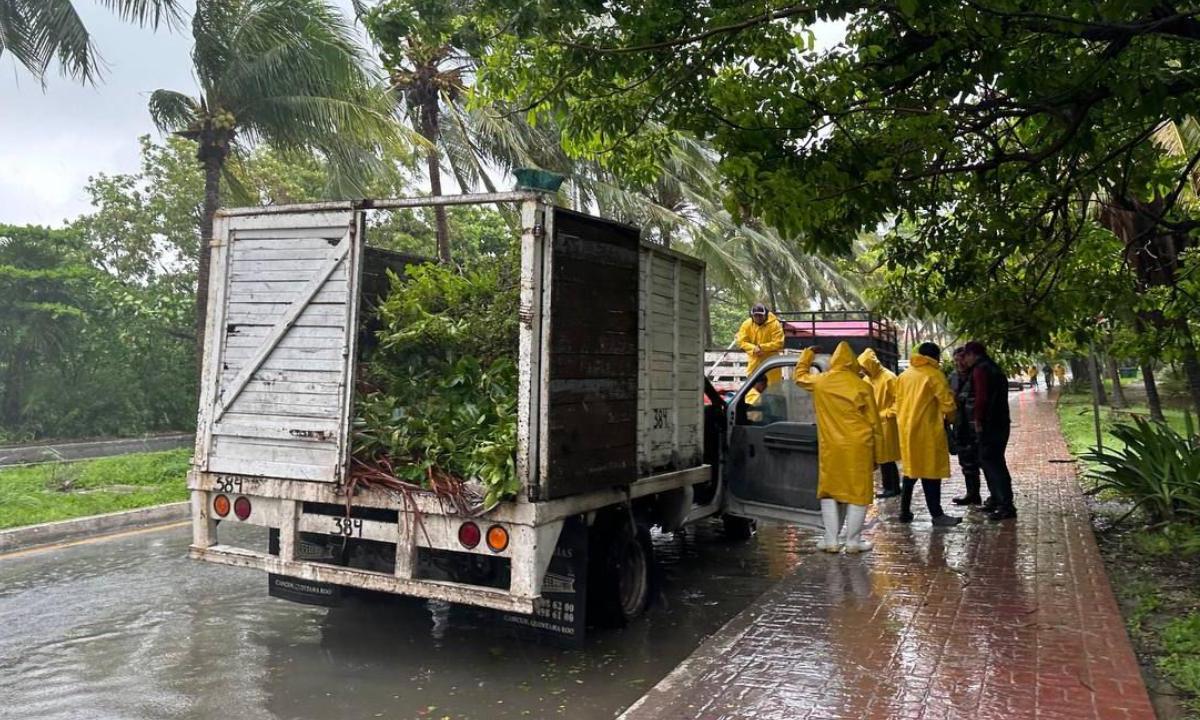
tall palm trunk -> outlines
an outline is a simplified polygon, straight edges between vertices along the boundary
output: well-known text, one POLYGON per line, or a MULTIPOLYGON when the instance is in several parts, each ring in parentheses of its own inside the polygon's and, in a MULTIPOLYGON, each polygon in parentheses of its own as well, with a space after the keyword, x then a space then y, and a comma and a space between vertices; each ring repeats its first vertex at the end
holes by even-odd
MULTIPOLYGON (((443 195, 441 182, 439 140, 440 136, 439 109, 439 100, 436 88, 430 87, 420 90, 421 100, 420 107, 421 125, 420 132, 429 145, 426 155, 426 161, 432 196, 437 197, 443 195)), ((451 251, 446 207, 440 205, 434 207, 438 254, 439 260, 443 263, 451 263, 451 251)))
POLYGON ((1111 354, 1106 357, 1106 366, 1112 386, 1112 398, 1111 407, 1115 409, 1124 409, 1128 407, 1128 403, 1126 399, 1120 377, 1119 365, 1116 358, 1111 354))

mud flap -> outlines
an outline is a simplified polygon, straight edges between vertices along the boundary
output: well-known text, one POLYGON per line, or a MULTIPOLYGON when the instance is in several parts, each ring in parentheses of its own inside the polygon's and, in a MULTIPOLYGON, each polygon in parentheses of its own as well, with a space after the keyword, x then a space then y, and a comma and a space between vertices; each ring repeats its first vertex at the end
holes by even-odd
POLYGON ((535 612, 531 615, 504 613, 501 620, 540 641, 571 648, 582 648, 585 643, 588 553, 588 532, 585 524, 580 517, 572 517, 565 522, 543 582, 541 597, 535 604, 535 612))
POLYGON ((302 579, 271 573, 268 576, 268 592, 269 596, 303 604, 331 607, 336 607, 341 604, 342 596, 342 587, 338 585, 302 579))

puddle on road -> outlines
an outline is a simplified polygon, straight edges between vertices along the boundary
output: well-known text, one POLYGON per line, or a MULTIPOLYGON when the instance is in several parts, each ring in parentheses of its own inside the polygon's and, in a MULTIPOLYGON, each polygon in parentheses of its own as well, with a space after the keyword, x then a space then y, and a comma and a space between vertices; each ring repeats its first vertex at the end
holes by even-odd
POLYGON ((659 571, 657 600, 645 617, 621 630, 593 631, 584 650, 557 649, 522 638, 490 614, 409 599, 358 601, 328 611, 267 598, 265 574, 186 561, 187 530, 175 530, 0 561, 0 717, 75 718, 406 718, 610 718, 636 700, 716 630, 794 566, 811 549, 811 533, 786 526, 765 526, 753 542, 725 541, 717 524, 707 523, 676 535, 654 536, 659 571))

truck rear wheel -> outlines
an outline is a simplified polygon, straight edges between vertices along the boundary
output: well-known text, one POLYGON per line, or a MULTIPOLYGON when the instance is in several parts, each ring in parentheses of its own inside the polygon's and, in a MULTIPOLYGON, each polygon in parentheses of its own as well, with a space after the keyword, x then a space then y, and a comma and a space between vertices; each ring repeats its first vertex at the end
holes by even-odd
POLYGON ((588 584, 588 615, 598 625, 605 627, 621 627, 640 616, 649 604, 652 591, 653 550, 648 530, 631 528, 628 520, 610 520, 609 522, 599 521, 591 528, 589 553, 590 561, 588 584))

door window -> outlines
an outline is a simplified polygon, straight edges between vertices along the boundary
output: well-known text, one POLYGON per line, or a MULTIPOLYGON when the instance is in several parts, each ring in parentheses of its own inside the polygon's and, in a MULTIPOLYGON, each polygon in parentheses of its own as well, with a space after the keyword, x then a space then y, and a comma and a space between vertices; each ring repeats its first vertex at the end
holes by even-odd
POLYGON ((774 382, 767 383, 767 372, 760 372, 755 377, 756 384, 741 399, 737 408, 737 425, 763 426, 781 422, 787 422, 811 424, 816 422, 810 393, 793 382, 794 366, 781 367, 783 378, 774 382))

